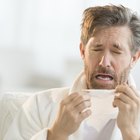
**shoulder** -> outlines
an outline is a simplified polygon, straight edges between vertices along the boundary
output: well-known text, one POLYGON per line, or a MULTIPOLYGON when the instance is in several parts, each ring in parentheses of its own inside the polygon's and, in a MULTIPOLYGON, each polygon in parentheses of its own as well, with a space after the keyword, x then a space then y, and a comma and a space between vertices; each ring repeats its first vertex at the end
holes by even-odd
POLYGON ((42 100, 50 100, 51 102, 55 102, 62 99, 67 96, 69 92, 69 88, 68 87, 64 87, 62 88, 55 88, 43 91, 36 93, 36 98, 37 96, 38 100, 44 101, 42 100))
POLYGON ((22 111, 26 112, 24 113, 29 115, 27 116, 31 116, 34 118, 31 120, 36 120, 37 123, 39 119, 43 127, 45 123, 46 124, 49 125, 54 119, 58 110, 60 101, 67 96, 68 96, 69 90, 69 88, 56 88, 52 89, 46 90, 36 93, 27 100, 24 104, 22 110, 22 111), (52 119, 47 119, 50 118, 52 119))
POLYGON ((29 106, 33 105, 34 106, 36 104, 38 106, 45 104, 50 104, 61 101, 61 100, 67 96, 68 96, 69 90, 71 88, 67 87, 62 87, 64 88, 54 88, 42 91, 35 93, 25 102, 24 106, 29 106))

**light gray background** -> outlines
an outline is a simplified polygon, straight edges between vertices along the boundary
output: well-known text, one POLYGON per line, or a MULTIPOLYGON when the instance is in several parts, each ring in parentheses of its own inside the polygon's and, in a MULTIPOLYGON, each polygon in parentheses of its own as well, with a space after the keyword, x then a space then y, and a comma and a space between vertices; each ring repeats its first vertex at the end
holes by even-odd
MULTIPOLYGON (((91 0, 30 0, 0 0, 0 87, 1 91, 36 91, 54 87, 66 86, 70 86, 73 80, 82 67, 82 62, 80 58, 79 48, 80 36, 80 25, 82 17, 82 13, 84 9, 90 6, 110 4, 122 4, 125 6, 127 6, 140 14, 140 7, 139 9, 140 2, 137 0, 101 0, 99 1, 91 0)), ((140 64, 138 64, 133 72, 134 78, 136 81, 137 86, 140 90, 139 74, 140 64)))

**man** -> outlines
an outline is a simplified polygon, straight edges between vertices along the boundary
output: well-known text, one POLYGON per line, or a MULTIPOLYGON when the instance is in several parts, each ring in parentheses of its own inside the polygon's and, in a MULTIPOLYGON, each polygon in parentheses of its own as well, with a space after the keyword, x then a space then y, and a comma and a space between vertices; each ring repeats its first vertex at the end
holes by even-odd
POLYGON ((140 118, 140 98, 138 95, 138 91, 130 84, 129 73, 130 70, 139 58, 140 54, 140 19, 133 13, 129 9, 122 6, 109 5, 105 6, 92 7, 85 10, 81 30, 81 36, 80 51, 84 64, 84 70, 77 78, 71 88, 52 89, 35 95, 28 100, 23 106, 21 112, 16 117, 8 131, 4 139, 5 140, 86 140, 84 139, 91 140, 140 140, 139 124, 140 118), (90 95, 84 92, 80 92, 84 89, 115 89, 113 106, 119 109, 116 119, 111 119, 106 123, 101 131, 96 132, 94 128, 94 123, 90 129, 87 125, 85 120, 92 114, 90 109, 91 105, 90 95))

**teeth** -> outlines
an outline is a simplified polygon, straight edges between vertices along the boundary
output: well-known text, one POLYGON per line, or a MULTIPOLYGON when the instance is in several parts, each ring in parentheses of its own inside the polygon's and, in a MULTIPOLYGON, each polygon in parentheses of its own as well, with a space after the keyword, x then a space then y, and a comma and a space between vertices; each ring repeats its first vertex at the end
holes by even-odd
POLYGON ((108 76, 99 76, 95 77, 98 79, 105 80, 107 81, 108 80, 112 80, 112 78, 108 76))

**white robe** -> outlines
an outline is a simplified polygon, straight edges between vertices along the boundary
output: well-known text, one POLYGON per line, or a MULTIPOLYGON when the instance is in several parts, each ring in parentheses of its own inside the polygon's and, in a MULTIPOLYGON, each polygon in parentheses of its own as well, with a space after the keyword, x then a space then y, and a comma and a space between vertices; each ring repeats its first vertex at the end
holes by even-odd
MULTIPOLYGON (((82 72, 76 79, 73 84, 71 88, 57 88, 48 90, 35 94, 24 103, 21 110, 20 111, 16 116, 12 124, 9 128, 3 140, 47 140, 47 132, 48 128, 52 125, 56 117, 59 108, 59 104, 61 100, 73 92, 80 91, 86 88, 85 79, 84 75, 82 72)), ((70 135, 68 140, 122 140, 122 138, 121 133, 116 124, 116 119, 111 119, 111 118, 106 122, 108 123, 104 124, 103 129, 100 131, 98 133, 94 127, 94 123, 92 126, 88 126, 85 120, 82 122, 79 128, 74 134, 70 135)), ((133 84, 132 80, 129 80, 129 84, 133 84)))

